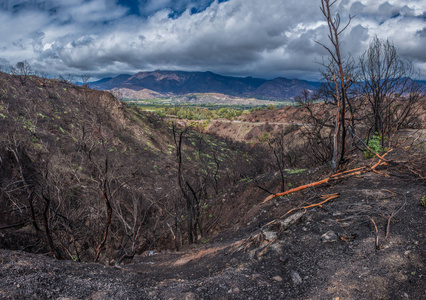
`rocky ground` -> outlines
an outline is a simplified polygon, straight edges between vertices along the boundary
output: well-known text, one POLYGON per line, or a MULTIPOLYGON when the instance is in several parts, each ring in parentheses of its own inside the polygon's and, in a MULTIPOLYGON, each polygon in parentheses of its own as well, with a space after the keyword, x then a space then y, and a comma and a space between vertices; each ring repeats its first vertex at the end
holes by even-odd
POLYGON ((45 256, 16 251, 0 250, 0 299, 335 299, 426 299, 426 231, 426 207, 420 203, 426 194, 426 183, 397 168, 386 167, 378 173, 369 173, 303 192, 298 195, 276 198, 263 204, 260 198, 256 210, 263 213, 263 218, 255 217, 243 227, 240 223, 238 231, 232 226, 205 244, 187 247, 181 251, 147 252, 119 266, 109 266, 68 261, 57 261, 45 256), (320 202, 319 195, 338 193, 338 197, 318 206, 306 210, 298 209, 286 215, 289 209, 320 202), (274 224, 266 224, 274 220, 282 221, 274 224))

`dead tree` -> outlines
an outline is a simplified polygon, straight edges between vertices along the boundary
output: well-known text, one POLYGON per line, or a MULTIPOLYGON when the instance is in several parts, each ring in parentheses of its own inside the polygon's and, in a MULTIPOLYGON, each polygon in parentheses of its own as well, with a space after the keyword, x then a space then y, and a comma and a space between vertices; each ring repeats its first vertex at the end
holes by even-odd
POLYGON ((193 201, 192 196, 188 188, 188 184, 185 180, 183 174, 183 165, 182 146, 183 138, 185 133, 187 132, 188 128, 186 127, 178 133, 178 131, 175 125, 173 125, 173 135, 176 148, 176 156, 178 167, 178 184, 184 199, 186 200, 186 207, 188 216, 187 217, 187 225, 188 241, 190 245, 194 242, 194 238, 193 221, 194 217, 193 206, 193 201))
POLYGON ((344 161, 346 140, 346 129, 345 122, 346 106, 348 102, 348 97, 347 92, 351 79, 350 72, 345 66, 345 62, 342 56, 340 46, 340 37, 341 35, 349 25, 351 21, 351 17, 349 15, 349 20, 346 25, 341 28, 341 19, 339 14, 337 13, 333 15, 331 9, 338 0, 321 0, 321 4, 320 9, 326 20, 328 25, 329 31, 328 37, 332 45, 331 48, 322 43, 318 42, 317 43, 324 47, 329 54, 329 60, 328 64, 323 64, 326 69, 323 73, 325 81, 328 83, 337 107, 335 119, 334 138, 332 166, 335 173, 341 166, 344 161), (338 158, 338 153, 340 147, 340 157, 338 158))
POLYGON ((294 97, 294 102, 296 102, 299 106, 304 107, 308 105, 308 104, 312 102, 312 97, 310 96, 311 92, 309 90, 305 89, 303 89, 299 94, 294 97))
POLYGON ((28 206, 30 213, 30 219, 33 227, 37 235, 47 244, 55 258, 60 259, 64 257, 62 255, 55 245, 51 230, 49 219, 49 212, 51 208, 51 203, 49 198, 45 197, 41 191, 36 188, 42 184, 44 178, 38 178, 37 174, 28 175, 26 170, 28 169, 29 165, 28 159, 23 148, 19 143, 14 135, 11 136, 7 150, 11 153, 19 172, 20 181, 27 195, 28 206), (40 225, 37 217, 41 213, 44 226, 40 225), (41 212, 36 214, 37 206, 42 206, 41 212), (31 183, 27 178, 32 177, 31 183))
POLYGON ((359 60, 359 76, 360 94, 366 101, 366 111, 365 115, 366 125, 369 131, 369 136, 375 133, 379 134, 382 138, 382 144, 386 135, 390 137, 391 133, 399 129, 404 125, 412 123, 417 113, 417 104, 421 96, 420 86, 415 81, 417 74, 411 62, 402 60, 398 55, 396 48, 390 41, 379 40, 376 36, 359 60))
POLYGON ((87 87, 87 85, 91 77, 90 75, 81 75, 80 77, 82 81, 83 85, 83 86, 87 87))
POLYGON ((26 61, 21 61, 16 64, 16 68, 13 69, 13 72, 20 76, 19 77, 21 84, 25 84, 26 81, 28 76, 32 74, 32 70, 30 64, 26 61))
POLYGON ((37 221, 36 216, 34 201, 34 191, 30 190, 30 186, 27 182, 26 176, 24 172, 24 165, 21 158, 22 156, 21 152, 21 148, 17 141, 15 137, 13 136, 9 147, 7 147, 7 150, 12 153, 19 171, 20 180, 24 188, 27 195, 28 206, 30 209, 31 222, 37 234, 43 237, 41 233, 42 231, 37 221))
POLYGON ((106 158, 105 163, 103 175, 99 180, 99 187, 102 193, 102 195, 106 209, 106 219, 103 232, 103 236, 101 241, 98 245, 96 251, 96 253, 94 259, 95 263, 97 261, 101 252, 101 251, 105 244, 107 239, 112 219, 112 208, 109 195, 108 192, 108 158, 106 158))
MULTIPOLYGON (((195 184, 191 183, 184 175, 183 154, 183 140, 185 135, 188 131, 188 127, 186 127, 179 132, 175 125, 173 125, 173 133, 176 150, 176 158, 178 166, 178 184, 181 191, 182 195, 186 202, 187 226, 188 242, 189 244, 196 243, 198 238, 198 232, 202 235, 201 216, 201 195, 204 189, 205 183, 195 184)), ((197 166, 196 169, 200 169, 197 166)))
POLYGON ((145 198, 133 189, 130 192, 130 196, 132 200, 131 203, 122 203, 125 201, 115 201, 113 204, 113 209, 120 223, 122 228, 125 232, 125 237, 121 243, 121 248, 117 256, 116 264, 120 264, 124 259, 131 259, 135 256, 137 248, 137 243, 142 235, 143 227, 148 217, 148 213, 154 205, 158 205, 157 201, 152 201, 148 207, 144 207, 145 198))
POLYGON ((286 155, 286 151, 285 134, 282 130, 282 132, 278 133, 272 138, 268 139, 267 143, 275 159, 275 163, 279 172, 281 180, 281 191, 285 191, 285 176, 284 171, 286 167, 285 157, 286 155))

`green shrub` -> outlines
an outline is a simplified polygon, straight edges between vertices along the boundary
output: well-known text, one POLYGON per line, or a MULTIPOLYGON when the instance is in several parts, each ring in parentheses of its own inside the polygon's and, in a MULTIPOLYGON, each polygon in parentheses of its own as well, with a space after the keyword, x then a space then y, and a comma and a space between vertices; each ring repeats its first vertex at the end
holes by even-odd
MULTIPOLYGON (((379 154, 383 153, 383 152, 387 151, 387 147, 382 147, 382 143, 385 139, 386 140, 384 136, 375 132, 372 137, 368 140, 366 142, 369 148, 375 152, 379 154)), ((367 148, 366 150, 363 151, 365 159, 370 158, 371 158, 375 156, 375 154, 370 152, 367 148)))
POLYGON ((263 134, 263 135, 258 138, 259 140, 259 142, 263 143, 267 143, 269 141, 270 137, 270 135, 266 132, 264 133, 263 134))
POLYGON ((289 174, 299 174, 307 170, 305 169, 285 169, 285 171, 289 174))

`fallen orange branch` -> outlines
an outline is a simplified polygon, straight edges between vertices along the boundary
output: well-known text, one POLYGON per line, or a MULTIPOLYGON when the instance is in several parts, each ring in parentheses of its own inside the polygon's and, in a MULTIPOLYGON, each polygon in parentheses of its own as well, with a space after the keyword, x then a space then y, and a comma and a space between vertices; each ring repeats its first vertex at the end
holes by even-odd
POLYGON ((268 196, 263 202, 264 203, 276 197, 284 196, 285 195, 298 191, 311 187, 312 187, 326 183, 332 178, 329 177, 320 181, 305 185, 300 186, 289 190, 285 192, 279 193, 272 195, 268 196))
POLYGON ((345 171, 340 172, 335 174, 329 177, 333 178, 336 177, 349 173, 354 173, 354 172, 363 170, 367 167, 361 167, 357 168, 345 171))
POLYGON ((378 174, 382 175, 386 177, 390 177, 391 176, 385 173, 380 172, 373 169, 372 171, 378 174))
POLYGON ((294 208, 290 210, 284 215, 282 217, 286 215, 295 210, 300 209, 306 209, 318 206, 320 206, 325 203, 333 199, 340 197, 340 194, 338 193, 334 194, 326 195, 323 195, 319 198, 324 199, 325 197, 325 200, 319 203, 317 203, 306 206, 295 208, 294 208))
POLYGON ((386 153, 385 152, 382 156, 382 158, 381 160, 380 158, 378 162, 371 167, 371 170, 373 170, 378 166, 383 164, 387 164, 386 162, 382 162, 382 159, 383 159, 384 161, 384 157, 389 154, 389 153, 393 151, 393 149, 388 150, 386 153))
POLYGON ((389 190, 385 189, 384 191, 386 191, 393 194, 397 195, 398 194, 389 190))
POLYGON ((378 162, 373 165, 374 166, 368 167, 366 166, 345 171, 334 174, 329 177, 319 181, 294 188, 287 191, 271 195, 266 198, 262 203, 264 203, 276 197, 284 196, 304 189, 320 185, 328 182, 333 179, 341 179, 355 175, 359 175, 363 172, 373 171, 380 174, 382 173, 376 171, 375 168, 381 165, 388 165, 384 158, 384 157, 394 150, 392 148, 385 153, 381 156, 375 154, 380 158, 378 162))
POLYGON ((268 196, 263 202, 264 203, 276 197, 284 196, 304 189, 320 185, 328 182, 331 180, 336 179, 340 179, 355 175, 359 175, 363 171, 368 170, 368 168, 366 167, 360 167, 362 168, 358 168, 337 173, 329 177, 319 181, 294 188, 287 191, 268 196))

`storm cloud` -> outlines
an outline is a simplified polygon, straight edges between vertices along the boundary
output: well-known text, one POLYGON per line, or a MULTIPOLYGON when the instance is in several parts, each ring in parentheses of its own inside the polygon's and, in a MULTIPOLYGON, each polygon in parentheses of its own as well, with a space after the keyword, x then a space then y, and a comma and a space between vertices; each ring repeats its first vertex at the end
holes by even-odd
MULTIPOLYGON (((251 76, 270 78, 279 76, 314 80, 319 79, 319 62, 326 53, 315 41, 327 43, 327 28, 319 8, 320 1, 304 0, 293 1, 273 0, 233 0, 223 1, 201 0, 138 0, 3 0, 0 5, 0 64, 14 64, 25 59, 37 70, 51 74, 88 74, 99 77, 159 69, 170 70, 211 71, 226 75, 251 76)), ((364 51, 374 36, 392 41, 398 49, 401 56, 412 61, 419 70, 421 79, 426 77, 426 34, 426 9, 424 1, 409 0, 403 1, 343 0, 336 3, 336 9, 340 14, 343 22, 350 16, 355 16, 342 37, 343 54, 357 57, 364 51)))

